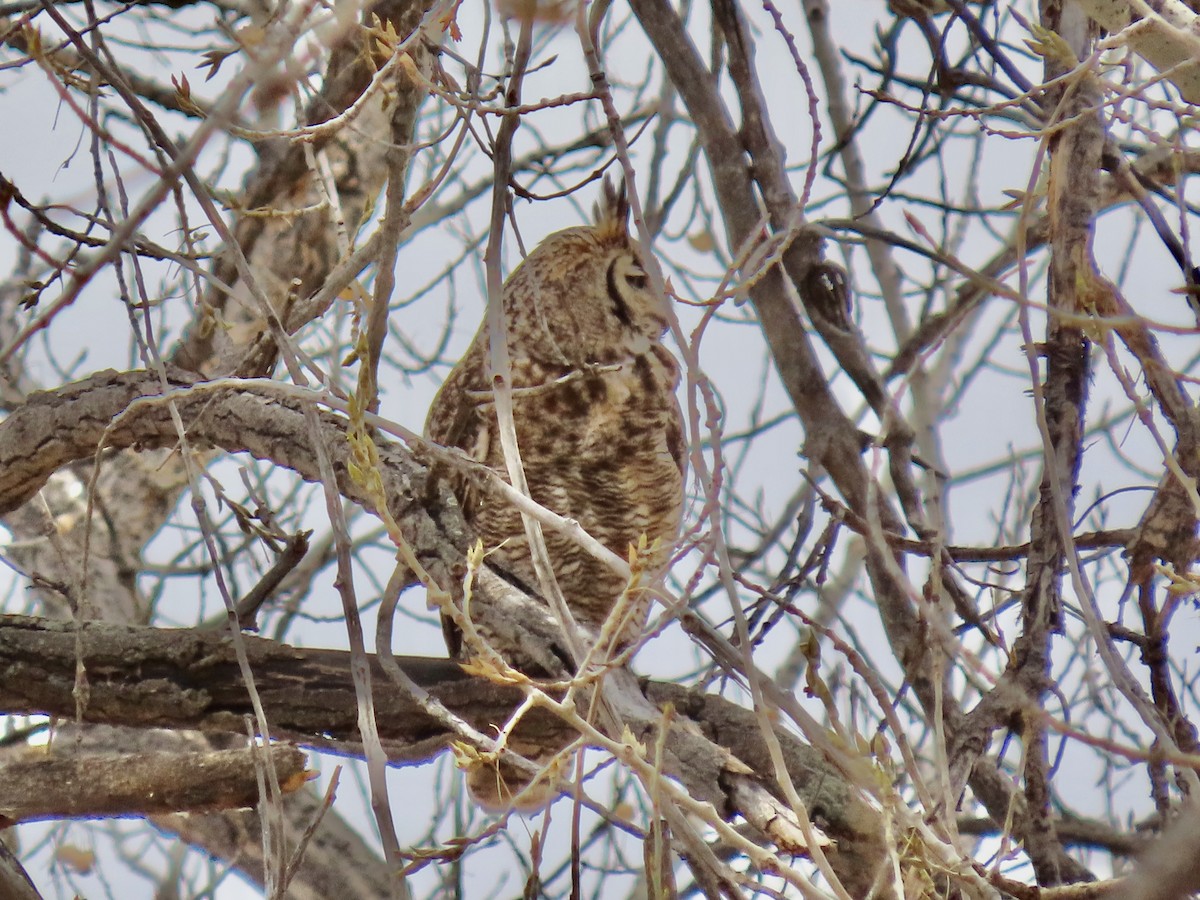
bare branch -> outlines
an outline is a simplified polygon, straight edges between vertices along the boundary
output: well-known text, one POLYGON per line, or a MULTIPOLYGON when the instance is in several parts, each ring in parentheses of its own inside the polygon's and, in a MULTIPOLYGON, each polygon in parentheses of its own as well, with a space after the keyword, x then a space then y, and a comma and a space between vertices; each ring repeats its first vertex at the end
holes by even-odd
POLYGON ((279 744, 270 747, 191 753, 111 754, 77 754, 69 748, 43 757, 12 760, 0 764, 0 818, 13 823, 49 819, 148 816, 170 813, 201 813, 258 806, 263 767, 273 765, 286 792, 296 791, 304 784, 306 755, 294 748, 279 744))

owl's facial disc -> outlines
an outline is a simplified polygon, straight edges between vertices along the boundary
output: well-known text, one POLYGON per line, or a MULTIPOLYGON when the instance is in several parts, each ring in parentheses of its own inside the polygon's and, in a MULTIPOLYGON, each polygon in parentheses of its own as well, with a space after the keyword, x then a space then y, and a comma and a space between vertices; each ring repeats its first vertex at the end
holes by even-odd
POLYGON ((665 333, 668 323, 662 300, 651 291, 647 274, 637 259, 631 254, 622 253, 610 262, 606 274, 606 287, 612 315, 627 335, 629 349, 636 354, 645 353, 649 348, 650 342, 657 340, 665 333))

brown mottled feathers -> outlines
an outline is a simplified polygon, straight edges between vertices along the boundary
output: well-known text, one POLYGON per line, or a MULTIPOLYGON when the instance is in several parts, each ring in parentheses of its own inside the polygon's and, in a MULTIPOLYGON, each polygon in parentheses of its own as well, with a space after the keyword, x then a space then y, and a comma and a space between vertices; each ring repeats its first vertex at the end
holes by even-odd
MULTIPOLYGON (((569 228, 546 237, 510 276, 503 287, 503 312, 512 370, 514 421, 525 474, 533 499, 578 524, 621 558, 642 535, 660 546, 650 568, 662 570, 680 524, 685 464, 682 418, 675 392, 679 379, 677 363, 660 341, 668 325, 666 298, 652 294, 637 249, 628 232, 626 193, 606 182, 594 225, 569 228)), ((489 342, 486 320, 461 361, 454 367, 432 405, 426 428, 429 437, 444 446, 456 447, 507 479, 491 387, 489 342)), ((538 590, 521 516, 510 504, 472 489, 464 476, 450 475, 466 519, 487 550, 490 564, 537 596, 538 590)), ((546 530, 545 539, 558 584, 577 622, 597 633, 625 587, 624 580, 568 538, 546 530)), ((644 624, 650 600, 643 598, 621 643, 631 642, 644 624)), ((503 645, 494 647, 519 669, 524 662, 503 645)), ((452 628, 447 635, 453 655, 463 652, 452 628)))

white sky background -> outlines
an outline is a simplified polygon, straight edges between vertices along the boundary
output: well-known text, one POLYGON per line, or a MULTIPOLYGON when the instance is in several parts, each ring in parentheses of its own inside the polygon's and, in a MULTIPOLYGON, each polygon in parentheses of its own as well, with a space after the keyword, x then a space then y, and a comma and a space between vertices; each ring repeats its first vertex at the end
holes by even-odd
MULTIPOLYGON (((0 76, 0 102, 10 111, 8 133, 0 136, 0 171, 36 201, 45 195, 87 210, 94 195, 88 134, 71 112, 62 108, 42 71, 30 67, 0 76)), ((452 296, 458 313, 444 358, 451 361, 466 347, 483 313, 482 246, 451 280, 436 281, 470 241, 482 238, 488 215, 486 194, 464 216, 421 234, 399 251, 396 299, 437 281, 433 288, 396 313, 396 325, 421 353, 432 353, 441 337, 447 296, 452 296)), ((966 473, 1037 446, 1027 364, 1012 333, 990 357, 1007 368, 981 373, 950 412, 941 431, 948 472, 966 473)), ((137 365, 125 313, 106 275, 47 334, 48 354, 35 339, 34 373, 48 387, 61 382, 50 357, 80 377, 106 367, 124 369, 137 365)), ((752 323, 715 326, 702 345, 702 361, 727 409, 726 435, 740 432, 755 414, 764 421, 791 408, 772 371, 758 411, 754 409, 763 371, 761 337, 752 323)), ((1125 270, 1131 216, 1118 212, 1104 216, 1096 238, 1097 258, 1109 278, 1119 280, 1138 308, 1159 320, 1186 324, 1177 268, 1150 233, 1137 235, 1135 262, 1125 270)), ((943 173, 950 193, 966 203, 968 187, 982 206, 998 207, 1029 185, 1036 142, 986 139, 979 160, 970 141, 952 142, 943 173)), ((755 439, 737 481, 740 495, 758 502, 767 521, 781 514, 799 484, 797 452, 804 438, 794 418, 755 439)), ((803 86, 781 41, 761 14, 757 65, 792 166, 806 163, 810 134, 803 86)), ((1132 482, 1128 470, 1115 464, 1114 451, 1135 458, 1152 473, 1161 464, 1145 430, 1123 426, 1088 446, 1079 511, 1104 491, 1132 482)), ((998 496, 1009 472, 952 486, 948 498, 953 543, 997 544, 998 496)), ((527 77, 525 101, 589 88, 576 35, 567 27, 543 32, 533 64, 556 57, 552 65, 527 77)), ((392 801, 402 844, 421 840, 436 800, 431 766, 391 772, 392 801)), ((908 144, 911 122, 886 107, 876 110, 860 143, 874 187, 881 187, 908 144)), ((667 224, 666 256, 702 276, 691 281, 668 269, 680 294, 694 286, 701 300, 725 265, 688 247, 685 237, 703 234, 704 222, 688 220, 685 203, 667 224)), ((382 414, 419 431, 430 401, 449 368, 440 364, 430 372, 382 384, 382 414)), ((589 216, 595 189, 585 189, 575 198, 535 204, 515 202, 522 238, 530 248, 544 235, 589 216)), ((315 619, 289 634, 289 640, 314 646, 346 646, 330 571, 303 607, 315 619)), ((834 32, 849 54, 869 57, 877 20, 890 19, 882 2, 833 2, 834 32)), ((895 349, 872 281, 864 253, 856 249, 848 260, 859 293, 855 312, 874 347, 887 356, 895 349)), ((846 607, 840 633, 853 636, 893 684, 897 673, 871 604, 855 595, 846 607)), ((187 625, 217 613, 220 601, 206 582, 178 580, 159 608, 162 623, 187 625)), ((1081 814, 1101 815, 1096 757, 1071 745, 1065 762, 1077 775, 1055 781, 1081 814)), ((635 662, 640 672, 668 677, 693 671, 698 657, 677 630, 654 641, 635 662)), ((500 896, 520 893, 508 850, 502 846, 467 858, 467 897, 485 897, 497 871, 507 871, 510 879, 500 896)), ((553 143, 578 133, 578 112, 570 109, 539 112, 517 133, 516 157, 543 139, 553 143)), ((611 80, 629 84, 644 77, 646 43, 631 22, 606 60, 611 80)), ((183 71, 200 97, 210 97, 228 73, 204 85, 195 52, 146 61, 161 82, 183 71)), ((903 198, 891 198, 879 210, 886 223, 903 237, 915 237, 902 216, 910 213, 939 235, 939 211, 903 198)), ((346 766, 336 808, 370 834, 374 831, 352 763, 346 766)), ((441 654, 441 639, 435 627, 397 625, 395 653, 441 654)), ((483 30, 480 0, 468 0, 457 15, 464 39, 452 49, 473 59, 483 30)), ((1106 528, 1131 525, 1149 495, 1130 492, 1105 501, 1106 528)), ((151 896, 150 882, 105 886, 97 875, 74 881, 89 896, 151 896)), ((1090 417, 1123 400, 1109 372, 1097 364, 1090 417)), ((759 659, 768 671, 782 660, 796 638, 795 628, 785 624, 774 631, 759 659)), ((976 223, 958 251, 966 262, 981 266, 996 247, 976 223)), ((993 331, 984 326, 1014 312, 1005 301, 993 301, 962 352, 969 359, 993 331)), ((818 178, 810 216, 845 216, 844 204, 821 205, 840 189, 818 178)), ((800 12, 789 6, 783 11, 823 95, 800 12)), ((148 221, 146 232, 170 247, 178 241, 169 212, 148 221)), ((179 534, 170 532, 151 548, 149 559, 168 563, 180 549, 179 534)), ((937 193, 933 168, 900 186, 901 194, 937 193)), ((235 188, 250 157, 239 147, 221 183, 235 188)), ((1139 776, 1120 796, 1144 815, 1146 791, 1139 776)), ((45 851, 30 862, 40 887, 54 897, 45 851)), ((11 272, 17 251, 10 236, 0 232, 0 272, 11 272)), ((167 323, 177 329, 190 312, 190 299, 167 304, 167 323)), ((258 895, 231 878, 215 892, 220 900, 258 895)), ((897 263, 922 281, 928 266, 912 255, 896 252, 897 263)), ((1174 637, 1190 642, 1177 655, 1195 650, 1195 622, 1179 622, 1174 637)), ((490 165, 475 146, 468 181, 486 178, 490 165)), ((83 829, 66 825, 55 839, 65 843, 88 840, 83 829)), ((565 840, 566 804, 558 810, 550 842, 565 840)), ((488 71, 498 70, 499 29, 493 22, 488 71)), ((232 493, 239 480, 233 462, 216 467, 232 493)), ((367 572, 356 573, 360 601, 376 593, 367 572)), ((428 620, 422 598, 416 590, 407 595, 407 609, 428 620)), ((150 186, 147 177, 133 177, 125 184, 133 200, 150 186)), ((1015 226, 1013 215, 996 215, 990 227, 1005 235, 1015 226)), ((338 760, 314 757, 324 787, 338 760)), ((417 896, 429 891, 432 869, 413 880, 417 896)), ((1170 347, 1177 362, 1189 358, 1188 337, 1170 347)), ((707 22, 697 14, 694 33, 705 53, 707 22)), ((21 835, 26 847, 34 845, 46 828, 26 828, 21 835)), ((689 134, 681 125, 673 152, 682 159, 689 134)), ((1024 464, 1026 480, 1035 484, 1040 472, 1036 458, 1024 464)), ((192 126, 164 115, 170 133, 185 133, 192 126)), ((364 614, 368 648, 374 641, 374 610, 364 614)), ((751 322, 750 309, 726 306, 729 317, 751 322)), ((678 309, 687 333, 698 317, 694 309, 678 309)), ((379 548, 377 578, 385 578, 390 554, 379 548)), ((511 234, 505 244, 510 267, 520 259, 511 234)), ((417 184, 427 174, 418 156, 409 184, 417 184)), ((321 528, 323 512, 318 502, 309 511, 312 526, 321 528)), ((516 824, 511 839, 527 849, 529 836, 516 824)), ((732 525, 733 543, 749 544, 747 531, 732 525)), ((823 122, 822 152, 833 144, 828 123, 823 122)), ((840 396, 857 397, 854 387, 842 378, 840 396)), ((686 580, 694 569, 684 560, 675 575, 686 580)), ((8 606, 19 611, 23 602, 18 588, 8 606)), ((807 590, 797 600, 802 606, 817 603, 807 590)), ((840 248, 830 244, 827 255, 844 262, 840 248)), ((1058 665, 1068 665, 1068 648, 1059 648, 1058 665)), ((744 448, 734 443, 725 452, 733 460, 744 448)), ((543 179, 532 188, 547 193, 553 186, 543 179)), ((362 520, 356 533, 369 532, 375 523, 362 520)), ((850 102, 864 107, 868 99, 856 94, 850 102)), ((907 59, 928 59, 919 49, 907 59)), ((435 769, 446 777, 446 758, 435 769)), ((644 98, 654 98, 657 79, 644 98)))

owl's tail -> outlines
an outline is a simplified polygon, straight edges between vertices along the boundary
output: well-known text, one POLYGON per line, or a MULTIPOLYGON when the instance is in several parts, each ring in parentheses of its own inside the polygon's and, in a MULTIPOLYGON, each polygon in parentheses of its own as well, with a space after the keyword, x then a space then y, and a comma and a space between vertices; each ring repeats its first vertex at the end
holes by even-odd
POLYGON ((472 800, 485 811, 498 813, 513 809, 522 813, 533 813, 544 809, 566 786, 563 777, 565 767, 570 764, 570 754, 562 754, 563 747, 551 747, 510 738, 509 749, 538 765, 540 771, 536 776, 508 759, 476 759, 469 762, 459 762, 466 768, 466 782, 472 800))

